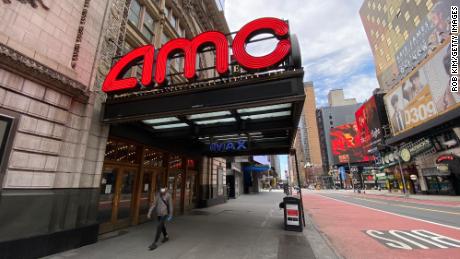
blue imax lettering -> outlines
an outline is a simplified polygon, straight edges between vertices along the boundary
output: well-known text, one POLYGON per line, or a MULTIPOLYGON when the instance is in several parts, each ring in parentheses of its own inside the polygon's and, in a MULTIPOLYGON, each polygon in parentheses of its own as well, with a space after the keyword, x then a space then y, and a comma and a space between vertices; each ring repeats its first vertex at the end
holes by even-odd
POLYGON ((211 152, 223 152, 240 151, 247 150, 247 140, 237 140, 235 141, 218 142, 212 143, 209 146, 211 152))

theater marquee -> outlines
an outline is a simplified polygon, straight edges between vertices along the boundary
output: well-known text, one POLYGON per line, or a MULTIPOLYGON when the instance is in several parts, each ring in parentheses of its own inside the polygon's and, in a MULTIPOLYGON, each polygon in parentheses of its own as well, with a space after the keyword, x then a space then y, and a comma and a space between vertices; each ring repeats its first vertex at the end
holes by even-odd
MULTIPOLYGON (((166 77, 167 63, 168 59, 178 53, 184 53, 184 77, 192 81, 196 76, 196 57, 199 50, 212 45, 215 49, 216 64, 215 69, 221 75, 226 75, 229 71, 229 45, 226 34, 216 31, 208 31, 198 35, 191 40, 183 38, 174 39, 168 42, 161 47, 156 55, 155 45, 146 45, 135 49, 123 56, 112 68, 108 74, 103 84, 102 90, 107 93, 132 89, 139 86, 139 80, 133 77, 127 78, 121 78, 128 69, 143 60, 143 67, 140 82, 144 87, 152 87, 166 84, 166 77)), ((232 46, 233 57, 239 65, 248 71, 257 71, 269 69, 277 66, 288 57, 291 52, 291 42, 289 34, 289 27, 287 22, 276 18, 261 18, 248 23, 242 27, 235 35, 232 46), (248 53, 246 49, 246 45, 253 37, 266 33, 271 33, 279 40, 274 50, 269 54, 262 56, 254 56, 248 53)))

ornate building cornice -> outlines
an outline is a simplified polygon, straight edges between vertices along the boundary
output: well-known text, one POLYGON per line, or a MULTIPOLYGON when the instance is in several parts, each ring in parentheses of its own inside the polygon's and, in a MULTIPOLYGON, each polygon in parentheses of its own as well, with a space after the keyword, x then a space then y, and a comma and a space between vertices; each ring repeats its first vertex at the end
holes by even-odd
MULTIPOLYGON (((42 0, 16 0, 19 2, 23 4, 29 4, 34 8, 38 8, 38 4, 43 8, 43 9, 48 10, 49 10, 49 8, 48 6, 44 4, 42 0), (37 1, 38 3, 37 5, 37 1)), ((11 4, 11 0, 3 0, 3 3, 7 4, 11 4)))
POLYGON ((1 43, 0 44, 0 67, 19 74, 22 76, 34 81, 37 81, 57 91, 73 96, 71 97, 84 102, 88 100, 88 94, 86 91, 87 86, 73 79, 44 65, 1 43))

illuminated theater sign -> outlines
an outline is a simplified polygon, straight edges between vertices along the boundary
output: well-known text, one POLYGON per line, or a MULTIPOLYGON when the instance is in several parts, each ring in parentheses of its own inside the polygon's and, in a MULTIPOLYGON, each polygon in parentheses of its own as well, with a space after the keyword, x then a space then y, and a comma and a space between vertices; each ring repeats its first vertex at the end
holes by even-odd
MULTIPOLYGON (((146 45, 135 49, 123 56, 112 68, 107 75, 102 87, 102 90, 107 93, 129 90, 135 88, 139 85, 138 79, 133 77, 127 78, 122 78, 125 72, 131 67, 142 61, 143 65, 140 83, 146 87, 153 87, 155 84, 163 86, 166 82, 166 72, 168 59, 178 53, 183 53, 184 57, 184 76, 189 80, 193 80, 196 76, 196 59, 197 53, 205 47, 212 46, 215 48, 215 68, 219 75, 226 75, 229 71, 229 45, 226 34, 216 31, 210 31, 199 34, 191 40, 184 38, 179 38, 171 40, 162 46, 157 54, 154 45, 146 45)), ((289 27, 287 22, 276 18, 260 18, 248 23, 237 32, 232 43, 232 51, 235 61, 242 67, 248 71, 257 71, 266 70, 275 67, 288 58, 291 51, 291 41, 289 35, 289 27), (248 53, 246 49, 246 45, 254 36, 266 33, 272 33, 278 40, 277 47, 270 53, 263 56, 254 56, 248 53)))

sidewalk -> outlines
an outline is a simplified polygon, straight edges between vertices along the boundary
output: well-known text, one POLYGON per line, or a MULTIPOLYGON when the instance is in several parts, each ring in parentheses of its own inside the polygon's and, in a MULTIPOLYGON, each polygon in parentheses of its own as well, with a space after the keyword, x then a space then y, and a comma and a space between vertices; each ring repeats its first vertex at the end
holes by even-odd
MULTIPOLYGON (((148 247, 152 241, 154 236, 155 223, 151 222, 119 231, 117 235, 100 241, 94 244, 50 256, 49 259, 78 258, 161 258, 208 259, 244 258, 248 259, 279 258, 285 259, 316 258, 315 254, 327 254, 329 248, 323 244, 324 240, 318 239, 313 234, 314 230, 299 232, 288 232, 283 229, 283 211, 278 209, 278 205, 284 196, 281 192, 263 192, 255 195, 243 195, 234 200, 229 200, 227 203, 204 209, 195 210, 189 215, 177 217, 167 226, 170 237, 170 241, 164 244, 160 244, 156 250, 148 251, 148 247)), ((325 258, 335 258, 335 255, 325 258)))

